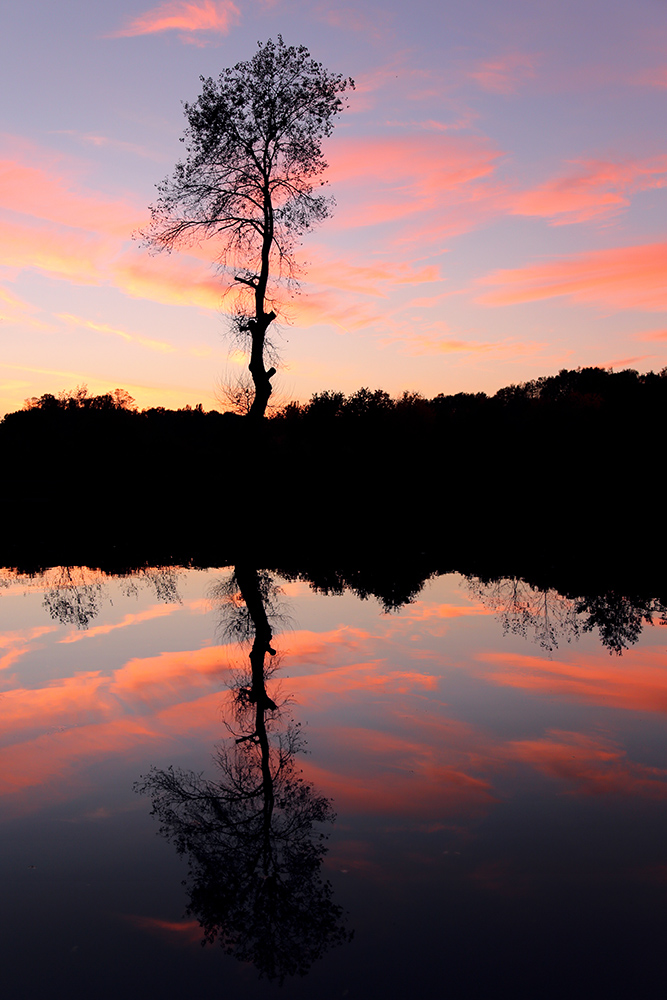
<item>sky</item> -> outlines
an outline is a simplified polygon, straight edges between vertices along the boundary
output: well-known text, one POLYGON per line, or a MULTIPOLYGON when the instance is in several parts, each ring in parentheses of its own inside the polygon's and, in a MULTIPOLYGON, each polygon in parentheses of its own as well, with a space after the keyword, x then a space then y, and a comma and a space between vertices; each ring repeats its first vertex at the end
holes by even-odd
POLYGON ((246 363, 230 336, 214 247, 152 257, 132 235, 147 222, 156 187, 183 154, 183 101, 196 101, 204 78, 253 55, 258 43, 281 34, 287 44, 304 44, 327 69, 355 78, 356 89, 324 148, 335 214, 303 240, 301 287, 286 303, 275 340, 282 360, 275 387, 278 404, 328 389, 351 392, 362 386, 425 394, 485 391, 583 365, 658 371, 667 365, 667 0, 482 0, 340 5, 310 0, 118 0, 25 0, 4 10, 0 49, 0 76, 4 98, 0 126, 0 414, 20 408, 25 398, 87 385, 94 394, 125 387, 141 406, 222 408, 219 385, 241 374, 246 363))

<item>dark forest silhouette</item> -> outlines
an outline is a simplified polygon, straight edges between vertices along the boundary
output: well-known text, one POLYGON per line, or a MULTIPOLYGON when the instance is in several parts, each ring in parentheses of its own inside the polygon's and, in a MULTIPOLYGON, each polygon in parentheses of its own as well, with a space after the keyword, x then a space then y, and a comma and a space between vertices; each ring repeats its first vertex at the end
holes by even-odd
POLYGON ((483 393, 442 395, 429 399, 409 392, 394 400, 384 391, 320 392, 306 404, 291 403, 255 428, 242 417, 196 408, 138 410, 123 390, 92 397, 83 390, 31 399, 25 409, 6 415, 0 426, 0 450, 7 487, 0 498, 0 515, 8 529, 0 543, 0 560, 10 565, 35 556, 41 564, 117 561, 206 561, 230 564, 242 555, 221 527, 239 521, 238 482, 243 478, 245 522, 262 528, 242 541, 256 547, 258 561, 285 562, 288 554, 318 553, 331 564, 331 555, 392 551, 413 559, 422 551, 462 566, 466 559, 500 560, 500 575, 524 575, 527 559, 544 568, 574 561, 612 571, 615 562, 637 563, 639 576, 664 545, 664 534, 653 532, 650 544, 629 541, 628 530, 655 518, 663 479, 659 452, 667 410, 667 369, 658 374, 586 368, 504 388, 491 397, 483 393), (211 546, 226 549, 212 558, 211 546))

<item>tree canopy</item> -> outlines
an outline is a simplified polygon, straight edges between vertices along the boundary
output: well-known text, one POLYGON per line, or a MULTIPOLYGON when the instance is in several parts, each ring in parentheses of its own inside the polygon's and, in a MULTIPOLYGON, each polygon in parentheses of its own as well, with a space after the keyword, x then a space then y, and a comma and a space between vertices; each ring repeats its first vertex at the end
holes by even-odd
POLYGON ((327 165, 321 148, 323 139, 333 132, 334 120, 344 107, 343 93, 354 85, 352 80, 326 70, 303 46, 287 46, 279 34, 277 42, 259 43, 254 57, 222 71, 217 80, 202 77, 203 90, 196 102, 183 104, 188 124, 182 139, 188 155, 158 187, 159 198, 151 208, 151 224, 141 233, 152 250, 168 250, 209 239, 215 240, 215 261, 240 292, 234 308, 238 330, 250 340, 250 364, 255 394, 249 416, 263 417, 272 390, 270 381, 276 369, 265 367, 266 331, 276 317, 276 283, 296 278, 295 248, 301 236, 330 215, 332 200, 323 194, 321 177, 327 165))

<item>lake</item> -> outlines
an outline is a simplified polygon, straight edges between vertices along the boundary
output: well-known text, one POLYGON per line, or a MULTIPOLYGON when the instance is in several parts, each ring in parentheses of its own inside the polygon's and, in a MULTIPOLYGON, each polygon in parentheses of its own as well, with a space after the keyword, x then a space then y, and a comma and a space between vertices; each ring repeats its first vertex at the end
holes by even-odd
POLYGON ((243 568, 153 568, 117 576, 78 566, 26 574, 4 569, 0 578, 1 847, 3 960, 0 975, 4 997, 243 998, 492 997, 501 992, 520 998, 664 997, 667 918, 667 631, 660 602, 634 603, 616 594, 578 600, 513 579, 482 580, 451 573, 432 577, 405 592, 351 586, 243 568))

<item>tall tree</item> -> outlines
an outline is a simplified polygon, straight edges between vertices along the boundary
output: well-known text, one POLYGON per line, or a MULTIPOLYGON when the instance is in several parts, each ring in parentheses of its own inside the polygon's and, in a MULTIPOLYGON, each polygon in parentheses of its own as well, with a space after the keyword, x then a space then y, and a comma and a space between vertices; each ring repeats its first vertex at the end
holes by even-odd
POLYGON ((217 80, 201 78, 204 90, 194 104, 183 104, 188 124, 182 139, 188 155, 158 187, 159 198, 151 208, 151 223, 141 234, 152 250, 169 250, 210 238, 216 242, 216 262, 243 292, 236 316, 238 330, 249 338, 250 367, 255 395, 248 415, 253 419, 263 418, 272 390, 271 381, 276 369, 266 367, 267 330, 276 317, 274 296, 277 282, 295 278, 295 248, 300 237, 330 215, 332 200, 321 193, 321 176, 327 165, 321 149, 322 140, 333 132, 334 118, 344 109, 344 91, 355 86, 352 80, 325 70, 303 46, 287 46, 279 34, 277 42, 260 43, 253 58, 223 71, 217 80))

